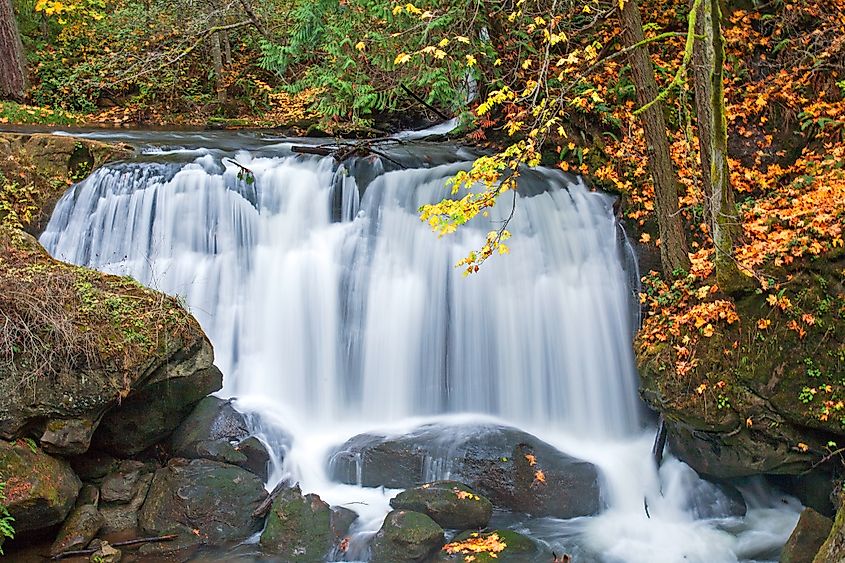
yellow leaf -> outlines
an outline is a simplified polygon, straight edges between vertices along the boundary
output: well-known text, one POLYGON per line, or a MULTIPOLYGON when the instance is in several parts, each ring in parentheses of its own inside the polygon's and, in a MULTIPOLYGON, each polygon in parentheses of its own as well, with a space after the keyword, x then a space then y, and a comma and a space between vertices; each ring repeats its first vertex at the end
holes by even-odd
POLYGON ((403 64, 407 62, 411 59, 411 56, 405 53, 401 53, 396 56, 396 57, 393 64, 398 65, 403 64))
POLYGON ((466 59, 467 65, 468 67, 472 67, 477 63, 476 58, 472 55, 466 55, 466 59))
POLYGON ((365 43, 363 41, 359 41, 355 46, 355 48, 359 51, 364 51, 366 47, 365 43))

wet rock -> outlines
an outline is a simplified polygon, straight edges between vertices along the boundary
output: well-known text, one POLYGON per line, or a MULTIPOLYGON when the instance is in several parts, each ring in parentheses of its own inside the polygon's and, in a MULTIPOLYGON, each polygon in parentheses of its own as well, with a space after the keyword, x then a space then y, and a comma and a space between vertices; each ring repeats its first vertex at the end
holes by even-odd
POLYGON ((12 440, 38 434, 47 452, 64 455, 78 455, 88 450, 89 443, 118 457, 130 457, 168 436, 201 398, 221 387, 223 378, 213 364, 212 346, 197 323, 175 299, 142 287, 129 279, 72 266, 52 259, 31 235, 0 226, 0 259, 7 267, 0 269, 0 287, 11 288, 28 299, 7 300, 2 304, 17 328, 8 336, 21 351, 15 363, 0 360, 0 439, 12 440), (26 332, 51 335, 34 345, 23 345, 26 332), (38 276, 20 276, 21 271, 38 271, 38 276), (62 331, 51 331, 51 323, 61 323, 62 331))
POLYGON ((104 416, 93 440, 96 447, 120 457, 131 457, 168 437, 191 411, 194 405, 209 394, 222 388, 222 373, 212 364, 213 354, 209 341, 203 340, 195 349, 181 350, 173 357, 172 364, 167 366, 155 377, 104 416))
POLYGON ((144 532, 151 535, 173 533, 189 538, 194 537, 196 542, 211 545, 218 545, 243 540, 261 529, 261 520, 252 517, 252 513, 267 495, 262 482, 258 477, 239 467, 204 459, 194 460, 174 459, 165 467, 157 471, 139 515, 139 523, 144 532))
POLYGON ((361 485, 371 487, 408 488, 443 477, 465 483, 490 500, 494 506, 534 515, 568 518, 595 514, 600 508, 598 472, 594 465, 569 456, 531 435, 514 428, 494 425, 463 425, 459 426, 425 425, 406 435, 395 437, 366 434, 353 437, 334 452, 329 461, 330 473, 335 480, 346 483, 356 483, 360 468, 361 485))
POLYGON ((63 524, 57 537, 50 549, 50 555, 55 556, 66 551, 83 549, 91 542, 104 524, 104 519, 95 506, 89 504, 77 507, 70 514, 63 524))
POLYGON ((393 510, 387 515, 381 528, 374 537, 371 544, 371 563, 407 563, 423 561, 437 552, 444 545, 445 537, 443 529, 427 515, 413 511, 403 510, 393 510))
POLYGON ((6 498, 4 502, 15 521, 14 526, 18 535, 50 527, 64 520, 72 508, 81 487, 81 482, 65 461, 49 456, 31 442, 22 441, 10 442, 0 441, 0 473, 6 484, 4 492, 6 498))
POLYGON ((474 556, 475 563, 490 562, 508 562, 519 563, 527 561, 552 561, 553 557, 552 553, 543 546, 522 534, 509 530, 494 530, 487 532, 463 532, 457 536, 439 552, 433 561, 438 562, 454 561, 465 562, 467 556, 474 556), (468 541, 472 543, 478 542, 489 550, 478 552, 473 548, 461 549, 461 544, 468 541))
POLYGON ((153 479, 153 473, 149 473, 140 475, 134 489, 133 498, 127 503, 101 503, 99 509, 105 520, 102 531, 106 534, 138 530, 139 511, 145 500, 153 479))
POLYGON ((117 503, 129 503, 134 497, 137 490, 137 485, 142 472, 150 473, 144 470, 147 468, 143 462, 128 460, 121 462, 117 471, 109 474, 104 478, 100 488, 101 497, 104 502, 117 503))
POLYGON ((76 500, 75 505, 77 507, 88 505, 98 506, 100 497, 100 493, 99 488, 91 484, 83 484, 82 488, 81 488, 76 500))
POLYGON ((113 456, 107 453, 95 450, 90 450, 81 455, 69 458, 69 461, 74 471, 83 481, 90 482, 98 482, 111 472, 117 470, 120 461, 113 456))
POLYGON ((828 536, 824 542, 813 560, 813 563, 840 563, 845 560, 845 492, 839 490, 837 499, 839 507, 831 530, 828 536))
POLYGON ((76 419, 55 419, 48 422, 39 441, 46 452, 67 455, 81 454, 87 451, 90 445, 93 434, 99 421, 84 417, 76 419))
POLYGON ((334 537, 336 541, 340 540, 347 535, 352 525, 358 518, 358 514, 352 510, 342 507, 333 507, 330 520, 330 526, 334 537))
POLYGON ((231 406, 231 402, 210 396, 201 400, 186 419, 178 427, 171 437, 172 448, 174 455, 190 459, 208 459, 240 466, 266 479, 268 472, 269 454, 258 438, 250 437, 245 417, 231 406))
POLYGON ((795 528, 789 538, 781 554, 780 563, 812 563, 816 555, 830 533, 833 525, 833 520, 823 516, 811 508, 805 508, 802 512, 795 528))
POLYGON ((455 481, 439 481, 406 490, 389 501, 392 508, 420 512, 427 515, 443 528, 458 529, 462 530, 483 528, 488 524, 492 515, 492 505, 490 501, 477 493, 473 489, 455 481))
POLYGON ((267 519, 266 525, 260 539, 260 546, 264 552, 278 556, 285 561, 323 561, 334 545, 337 535, 333 532, 332 521, 332 509, 315 494, 302 495, 298 485, 283 491, 274 501, 267 519))

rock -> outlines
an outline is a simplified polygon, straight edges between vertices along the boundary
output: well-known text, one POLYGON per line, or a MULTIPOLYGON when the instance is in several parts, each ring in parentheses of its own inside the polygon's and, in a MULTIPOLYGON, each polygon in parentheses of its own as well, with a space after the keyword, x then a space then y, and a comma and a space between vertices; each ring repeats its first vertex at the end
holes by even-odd
POLYGON ((117 472, 111 473, 104 478, 100 488, 101 498, 105 502, 127 503, 131 501, 136 491, 136 486, 143 470, 145 469, 145 463, 131 460, 126 460, 121 463, 117 472))
POLYGON ((11 442, 0 441, 0 474, 5 482, 5 504, 11 516, 15 518, 14 527, 18 535, 52 526, 63 521, 67 516, 74 504, 81 486, 81 482, 71 469, 67 462, 47 455, 39 448, 25 441, 11 442))
POLYGON ((104 524, 104 519, 95 506, 89 504, 75 508, 64 522, 58 535, 50 549, 50 555, 55 556, 66 551, 83 549, 91 542, 104 524))
POLYGON ((252 517, 252 513, 267 495, 262 482, 258 477, 239 467, 203 459, 195 460, 174 459, 165 467, 157 471, 139 515, 139 523, 144 532, 151 535, 175 533, 188 537, 196 537, 195 542, 216 545, 244 540, 261 529, 261 520, 252 517))
POLYGON ((365 434, 354 437, 337 449, 329 459, 330 473, 336 481, 355 484, 360 470, 361 484, 369 487, 408 488, 439 478, 446 478, 465 483, 486 497, 497 507, 539 516, 566 518, 596 514, 601 507, 597 468, 591 464, 569 456, 531 435, 514 428, 494 425, 463 425, 459 426, 425 425, 404 436, 395 437, 365 434), (426 468, 438 467, 436 476, 426 468))
POLYGON ((139 453, 169 436, 192 410, 194 404, 206 396, 222 387, 222 373, 212 364, 213 354, 209 341, 205 340, 194 350, 180 350, 172 360, 173 364, 159 374, 146 382, 144 386, 106 414, 94 436, 94 444, 99 448, 120 457, 129 457, 139 453))
POLYGON ((87 505, 98 506, 100 497, 100 493, 99 488, 91 484, 83 484, 77 497, 75 504, 76 508, 87 505))
POLYGON ((260 546, 264 552, 275 555, 286 561, 323 561, 335 543, 336 536, 332 527, 332 509, 315 494, 303 495, 297 485, 283 491, 274 501, 267 519, 266 525, 260 539, 260 546))
POLYGON ((231 406, 231 402, 209 396, 200 401, 191 413, 180 425, 172 435, 171 442, 174 455, 190 459, 204 458, 240 466, 251 471, 266 480, 268 473, 269 454, 265 446, 256 438, 250 437, 245 417, 231 406))
MULTIPOLYGON (((766 302, 767 292, 750 292, 731 296, 740 322, 723 323, 714 336, 697 340, 688 352, 698 360, 682 378, 675 373, 675 350, 686 334, 682 331, 665 342, 654 342, 640 338, 635 346, 640 377, 640 393, 649 407, 663 414, 667 424, 669 443, 673 453, 701 474, 713 478, 727 479, 763 474, 797 476, 816 469, 829 453, 828 442, 843 443, 843 417, 839 414, 822 412, 827 396, 806 399, 809 390, 831 389, 825 395, 841 395, 842 360, 832 351, 845 348, 845 317, 839 313, 845 303, 845 291, 841 273, 845 267, 845 251, 838 249, 833 253, 814 257, 811 262, 799 260, 777 272, 776 277, 790 280, 791 288, 784 297, 799 299, 801 311, 813 311, 812 321, 799 334, 790 328, 793 310, 783 311, 766 302), (700 387, 709 391, 700 395, 692 394, 688 390, 700 387)), ((826 509, 824 499, 810 500, 815 508, 826 509)))
POLYGON ((332 533, 337 542, 347 535, 352 525, 359 517, 357 513, 349 509, 342 507, 333 507, 330 519, 330 525, 332 533))
POLYGON ((98 482, 102 479, 109 473, 116 470, 119 466, 119 460, 109 454, 95 450, 89 450, 84 454, 69 458, 69 461, 74 471, 83 481, 90 482, 98 482))
POLYGON ((464 562, 466 557, 472 555, 476 563, 489 562, 504 563, 511 562, 518 563, 526 561, 552 561, 553 557, 549 550, 525 536, 510 530, 494 530, 487 532, 465 532, 458 535, 437 554, 433 561, 438 562, 455 561, 464 562), (479 552, 472 548, 461 549, 461 544, 468 541, 472 544, 486 546, 487 550, 479 552))
POLYGON ((140 509, 144 503, 153 479, 153 473, 141 474, 135 485, 133 498, 127 503, 101 503, 99 509, 105 520, 102 530, 103 534, 108 534, 128 531, 135 532, 139 527, 138 522, 140 509))
POLYGON ((0 349, 0 438, 10 440, 32 435, 40 436, 47 451, 63 455, 77 455, 87 451, 89 442, 118 457, 129 457, 168 436, 201 398, 221 387, 222 377, 213 364, 212 346, 198 324, 175 299, 145 288, 130 279, 79 268, 53 259, 31 236, 3 225, 0 230, 0 307, 13 325, 2 344, 21 351, 13 355, 0 349), (50 335, 32 340, 31 334, 50 335))
POLYGON ((106 541, 101 541, 98 546, 97 551, 91 555, 89 561, 92 563, 119 563, 122 558, 122 552, 119 550, 113 547, 106 541))
POLYGON ((269 476, 270 460, 270 454, 264 444, 257 437, 250 437, 237 444, 234 448, 247 459, 239 465, 262 478, 266 482, 269 476))
POLYGON ((813 563, 840 563, 845 560, 845 492, 839 491, 838 496, 838 503, 839 507, 831 531, 813 560, 813 563))
POLYGON ((795 528, 789 538, 781 554, 780 563, 812 563, 816 555, 830 533, 833 523, 831 519, 823 516, 811 508, 805 508, 802 512, 795 528))
POLYGON ((50 453, 56 453, 64 455, 72 455, 81 454, 87 451, 90 445, 91 439, 99 421, 84 417, 76 419, 53 419, 48 422, 39 441, 44 449, 50 453))
POLYGON ((489 500, 477 494, 473 489, 455 481, 439 481, 406 490, 389 501, 392 508, 415 511, 426 514, 442 527, 463 530, 484 528, 489 522, 492 515, 492 505, 489 500))
POLYGON ((387 515, 381 528, 374 537, 371 544, 371 563, 409 563, 422 561, 430 557, 442 547, 445 541, 444 530, 429 517, 424 514, 412 511, 402 510, 393 510, 387 515))

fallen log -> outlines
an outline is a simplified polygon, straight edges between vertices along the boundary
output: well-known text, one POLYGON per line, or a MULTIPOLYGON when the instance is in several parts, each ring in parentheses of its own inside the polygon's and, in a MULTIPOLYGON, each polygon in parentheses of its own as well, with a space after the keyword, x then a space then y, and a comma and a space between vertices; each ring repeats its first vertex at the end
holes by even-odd
MULTIPOLYGON (((123 547, 142 544, 171 541, 177 538, 178 534, 171 534, 162 536, 142 538, 111 543, 109 544, 113 547, 123 547)), ((97 552, 99 548, 95 549, 90 549, 66 551, 51 557, 51 560, 59 560, 65 558, 79 556, 92 555, 97 552)))
POLYGON ((253 511, 252 516, 254 518, 262 518, 268 514, 274 501, 284 489, 288 486, 287 482, 283 480, 278 483, 267 498, 253 511))

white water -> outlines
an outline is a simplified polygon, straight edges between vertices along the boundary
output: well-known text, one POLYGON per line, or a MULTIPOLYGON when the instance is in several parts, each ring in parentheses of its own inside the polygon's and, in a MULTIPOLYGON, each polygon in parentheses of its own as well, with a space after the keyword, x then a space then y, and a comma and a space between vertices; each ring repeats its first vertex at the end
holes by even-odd
POLYGON ((571 520, 525 519, 514 524, 551 544, 557 553, 575 551, 584 560, 639 562, 730 561, 774 558, 797 521, 798 503, 756 494, 746 518, 695 519, 694 497, 713 488, 683 464, 670 458, 657 473, 649 456, 653 431, 641 421, 631 347, 635 321, 630 288, 635 272, 624 271, 628 250, 612 216, 611 199, 552 171, 526 174, 523 186, 531 197, 521 197, 510 225, 512 256, 490 259, 480 273, 466 279, 452 267, 511 211, 506 203, 449 238, 439 239, 415 216, 419 205, 445 197, 444 179, 467 163, 431 165, 383 173, 380 163, 359 162, 337 169, 332 160, 289 156, 284 142, 267 151, 227 153, 256 174, 255 187, 237 180, 238 168, 214 150, 170 149, 151 151, 163 159, 176 153, 190 162, 117 164, 101 169, 63 197, 41 241, 55 257, 109 272, 129 275, 152 287, 183 296, 215 345, 216 362, 225 375, 223 395, 239 397, 239 409, 260 414, 263 438, 273 445, 283 428, 294 440, 268 486, 284 477, 300 481, 305 492, 318 492, 329 504, 344 505, 360 512, 358 544, 380 526, 393 492, 336 484, 325 476, 328 450, 356 434, 377 429, 399 433, 431 419, 461 422, 494 419, 529 431, 564 451, 597 464, 603 472, 608 509, 596 517, 571 520), (360 196, 357 184, 375 176, 360 196), (650 519, 642 507, 648 498, 650 519))

